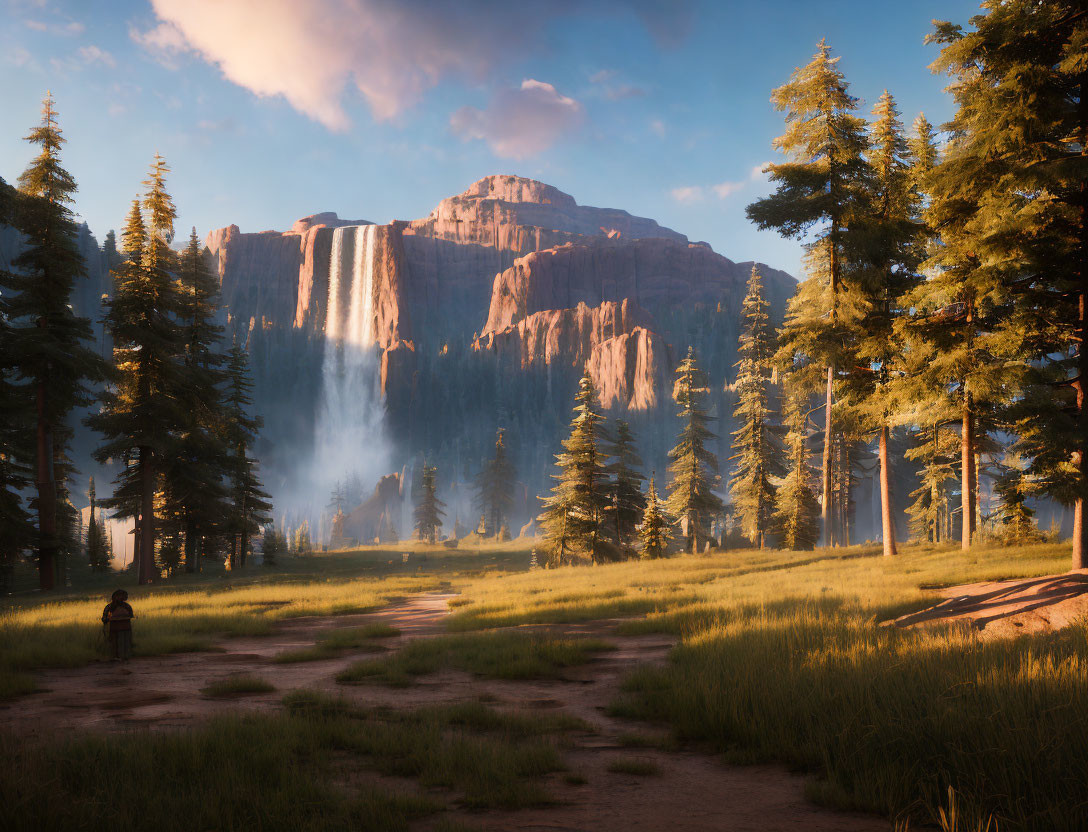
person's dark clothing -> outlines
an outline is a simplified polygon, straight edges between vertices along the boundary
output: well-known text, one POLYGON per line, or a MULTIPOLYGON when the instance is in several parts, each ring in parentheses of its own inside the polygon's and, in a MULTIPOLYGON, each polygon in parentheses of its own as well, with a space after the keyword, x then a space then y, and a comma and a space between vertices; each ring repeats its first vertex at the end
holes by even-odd
POLYGON ((132 635, 132 628, 131 621, 134 616, 132 608, 126 601, 117 600, 109 602, 104 609, 102 617, 103 624, 108 626, 109 639, 114 659, 126 660, 131 657, 132 635))
POLYGON ((111 601, 104 609, 102 617, 103 624, 108 624, 110 634, 118 632, 131 630, 131 620, 134 616, 132 607, 126 601, 111 601))

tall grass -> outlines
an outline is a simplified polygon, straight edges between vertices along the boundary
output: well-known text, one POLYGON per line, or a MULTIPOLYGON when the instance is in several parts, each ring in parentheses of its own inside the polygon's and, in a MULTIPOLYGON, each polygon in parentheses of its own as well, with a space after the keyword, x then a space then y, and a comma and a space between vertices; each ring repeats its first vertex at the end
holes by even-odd
POLYGON ((0 735, 5 764, 0 770, 0 799, 4 808, 4 829, 13 832, 49 832, 53 830, 94 830, 180 832, 194 829, 279 832, 353 829, 395 832, 408 829, 410 820, 445 809, 447 797, 474 808, 514 808, 551 801, 538 779, 564 767, 554 735, 584 728, 577 720, 554 715, 538 720, 506 715, 474 703, 406 712, 369 711, 319 693, 301 690, 285 698, 285 714, 221 717, 191 731, 121 735, 78 735, 57 743, 28 744, 0 735), (423 795, 408 783, 396 789, 367 777, 367 772, 410 779, 444 793, 423 795))
POLYGON ((914 549, 889 560, 868 549, 799 554, 746 552, 488 578, 468 585, 453 626, 472 629, 503 623, 549 623, 556 604, 567 621, 609 610, 618 615, 641 606, 652 611, 622 623, 622 633, 672 633, 682 638, 666 666, 641 668, 628 679, 616 713, 670 724, 681 738, 711 745, 736 761, 782 760, 818 776, 809 792, 824 803, 925 823, 940 823, 951 788, 956 796, 960 828, 984 828, 992 820, 1002 829, 1081 830, 1088 815, 1088 754, 1088 626, 1082 624, 1053 635, 987 641, 965 626, 906 631, 878 623, 935 602, 934 586, 1061 572, 1067 565, 1066 547, 1042 545, 1017 549, 980 549, 966 554, 948 549, 914 549))

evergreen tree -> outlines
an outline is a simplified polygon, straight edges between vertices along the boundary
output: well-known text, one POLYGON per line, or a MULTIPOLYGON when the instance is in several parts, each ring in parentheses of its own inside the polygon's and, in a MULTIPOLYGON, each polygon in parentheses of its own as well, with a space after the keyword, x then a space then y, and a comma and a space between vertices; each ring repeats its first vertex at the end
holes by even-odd
POLYGON ((331 493, 330 499, 327 508, 331 514, 336 515, 344 512, 345 500, 344 491, 339 481, 337 481, 331 493))
POLYGON ((806 67, 796 70, 788 82, 774 91, 772 101, 778 109, 786 112, 786 132, 775 140, 775 147, 786 155, 787 162, 769 165, 770 179, 779 185, 774 194, 747 207, 748 216, 761 228, 774 228, 787 237, 806 240, 805 266, 809 279, 802 282, 790 304, 781 337, 781 350, 791 365, 793 356, 803 355, 806 376, 825 367, 825 417, 822 477, 822 523, 825 542, 832 545, 832 493, 833 405, 837 373, 855 365, 848 348, 865 313, 863 298, 858 296, 859 263, 864 242, 864 223, 869 210, 870 170, 864 155, 868 144, 863 120, 856 116, 857 100, 849 94, 848 85, 825 41, 821 41, 814 57, 806 67))
POLYGON ((1042 538, 1034 519, 1035 511, 1026 504, 1032 489, 1031 484, 1025 470, 1025 463, 1014 453, 1009 453, 1001 466, 1001 472, 995 483, 995 491, 1000 501, 1000 505, 996 513, 998 524, 998 534, 1003 543, 1011 545, 1038 541, 1042 538))
POLYGON ((114 273, 114 292, 107 319, 113 341, 117 380, 113 389, 107 392, 104 409, 87 421, 107 438, 95 453, 97 461, 123 460, 112 499, 104 503, 121 515, 137 518, 137 570, 140 583, 149 583, 154 573, 156 536, 155 521, 155 497, 163 467, 174 449, 179 426, 184 424, 189 403, 177 395, 183 389, 182 336, 175 317, 181 304, 172 270, 174 257, 168 245, 173 233, 174 208, 165 189, 166 163, 157 155, 151 171, 145 203, 149 212, 149 223, 145 227, 139 201, 134 201, 122 235, 125 261, 114 273))
POLYGON ((294 530, 294 552, 298 555, 308 554, 312 552, 312 544, 310 534, 308 521, 304 521, 294 530))
POLYGON ((516 473, 513 465, 508 457, 505 442, 505 430, 501 428, 497 430, 494 455, 478 473, 475 483, 475 505, 482 513, 485 519, 486 534, 495 535, 509 522, 514 503, 516 483, 516 473))
POLYGON ((544 499, 544 510, 538 519, 543 529, 551 565, 563 565, 584 557, 596 561, 607 558, 609 554, 604 544, 604 515, 608 500, 604 455, 600 449, 602 417, 592 379, 587 371, 581 378, 569 437, 563 441, 564 452, 556 455, 559 473, 553 476, 556 482, 551 495, 544 499))
MULTIPOLYGON (((26 405, 34 397, 26 385, 18 385, 13 379, 16 370, 11 364, 10 331, 6 319, 0 313, 0 575, 5 575, 16 558, 34 543, 34 524, 24 505, 21 492, 29 485, 29 472, 27 462, 33 458, 32 431, 29 426, 31 416, 26 405)), ((0 180, 0 194, 4 184, 0 180)))
POLYGON ((276 566, 279 558, 288 554, 288 546, 285 536, 276 530, 273 524, 269 524, 265 528, 262 540, 262 566, 276 566))
POLYGON ((769 304, 764 297, 762 278, 753 264, 742 309, 744 327, 739 340, 739 360, 736 387, 738 399, 733 418, 740 426, 734 433, 733 449, 736 466, 730 485, 734 513, 746 536, 759 548, 764 548, 766 536, 772 525, 775 497, 771 479, 783 473, 779 460, 781 447, 773 426, 769 395, 773 366, 774 340, 769 317, 769 304))
POLYGON ((917 200, 912 193, 909 149, 894 99, 886 89, 873 110, 869 157, 872 170, 872 208, 867 225, 868 237, 866 257, 868 268, 864 289, 867 300, 867 313, 861 323, 857 348, 860 368, 850 376, 851 397, 855 400, 862 431, 877 433, 883 550, 886 557, 897 554, 896 528, 891 489, 893 480, 890 447, 891 429, 899 407, 895 398, 896 386, 891 381, 902 372, 899 359, 902 351, 894 321, 906 314, 899 301, 917 282, 917 266, 921 259, 919 244, 924 243, 916 218, 917 200))
POLYGON ((942 421, 935 420, 930 424, 918 429, 915 434, 915 446, 906 452, 908 459, 916 460, 922 464, 918 486, 910 495, 912 502, 907 510, 911 520, 911 534, 916 539, 938 544, 944 540, 950 493, 949 482, 954 478, 956 454, 959 442, 949 432, 941 430, 942 421))
POLYGON ((665 556, 672 536, 669 520, 665 514, 657 493, 653 475, 651 477, 645 500, 645 506, 638 532, 641 545, 641 557, 646 558, 657 558, 665 556))
MULTIPOLYGON (((225 357, 219 350, 223 329, 215 321, 218 293, 218 281, 208 268, 194 228, 186 248, 180 257, 177 270, 179 295, 178 319, 183 350, 181 382, 183 396, 187 403, 174 452, 165 462, 163 473, 165 498, 164 505, 165 529, 184 539, 184 564, 186 573, 197 572, 204 541, 223 525, 228 511, 224 461, 229 458, 222 427, 221 386, 226 379, 223 370, 225 357)), ((252 533, 257 532, 255 522, 250 522, 252 533)))
POLYGON ((94 401, 89 385, 105 377, 105 365, 90 346, 94 334, 88 320, 73 314, 72 296, 76 281, 86 275, 77 244, 78 230, 70 206, 77 183, 60 162, 60 148, 64 142, 50 95, 43 102, 41 124, 30 131, 27 141, 40 147, 40 151, 20 177, 15 216, 16 226, 25 237, 25 247, 13 261, 14 271, 0 273, 0 314, 11 324, 5 347, 6 359, 32 387, 36 413, 35 474, 36 497, 31 503, 37 514, 39 583, 43 591, 54 588, 57 554, 66 541, 71 548, 72 512, 65 509, 70 466, 66 465, 71 429, 66 420, 73 409, 94 401))
POLYGON ((611 460, 605 469, 610 478, 608 484, 608 504, 606 510, 607 522, 621 551, 627 550, 645 510, 646 499, 642 492, 642 484, 645 479, 641 472, 643 463, 636 449, 634 436, 627 421, 616 420, 614 434, 607 438, 603 453, 611 460))
POLYGON ((787 472, 776 494, 775 525, 784 548, 791 550, 808 550, 814 548, 819 537, 819 523, 820 507, 811 487, 813 476, 808 445, 809 434, 808 423, 808 396, 799 385, 787 382, 784 412, 784 421, 787 431, 785 442, 787 462, 787 472))
POLYGON ((226 396, 223 415, 224 440, 227 448, 226 469, 230 503, 227 509, 227 526, 230 536, 230 555, 232 566, 237 562, 245 566, 250 540, 271 518, 271 502, 260 481, 258 462, 249 454, 262 424, 260 417, 250 415, 252 383, 249 378, 247 352, 235 342, 228 355, 226 396))
POLYGON ((110 554, 107 550, 105 537, 101 522, 96 516, 96 499, 94 478, 90 477, 88 495, 90 507, 86 543, 86 551, 89 564, 94 571, 106 571, 110 565, 110 554))
POLYGON ((681 428, 676 446, 669 452, 670 492, 666 504, 667 512, 683 525, 686 552, 695 552, 708 536, 711 521, 723 511, 722 501, 712 490, 714 478, 718 470, 717 458, 706 446, 709 441, 718 438, 707 427, 709 419, 702 401, 707 393, 705 375, 698 367, 694 348, 689 347, 687 355, 677 368, 677 379, 674 390, 674 399, 680 407, 681 428))
POLYGON ((436 496, 436 467, 424 464, 422 472, 421 492, 419 501, 414 510, 415 529, 420 540, 425 541, 433 545, 436 541, 438 532, 442 525, 444 503, 436 496))
MULTIPOLYGON (((1075 506, 1072 567, 1088 568, 1088 518, 1084 517, 1088 487, 1088 345, 1088 42, 1083 1, 1051 0, 1041 3, 987 1, 967 32, 948 22, 938 22, 931 40, 945 45, 935 67, 948 73, 957 107, 949 150, 933 177, 941 198, 942 216, 958 220, 956 239, 941 238, 954 271, 968 315, 982 318, 987 336, 965 356, 975 370, 965 373, 965 410, 992 391, 973 387, 976 382, 992 386, 1008 380, 992 370, 984 382, 977 379, 985 365, 1010 360, 1026 368, 1013 412, 1019 452, 1030 460, 1029 472, 1042 492, 1075 506), (996 360, 979 360, 979 351, 990 349, 996 360)), ((972 459, 965 442, 963 468, 972 459)))

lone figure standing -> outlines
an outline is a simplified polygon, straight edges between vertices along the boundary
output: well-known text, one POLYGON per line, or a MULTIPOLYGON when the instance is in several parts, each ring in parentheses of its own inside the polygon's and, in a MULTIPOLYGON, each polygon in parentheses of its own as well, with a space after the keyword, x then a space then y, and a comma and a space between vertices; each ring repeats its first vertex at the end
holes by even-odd
POLYGON ((103 625, 108 627, 108 635, 112 648, 114 660, 126 661, 131 657, 132 636, 132 628, 131 621, 135 617, 131 606, 127 602, 128 594, 125 590, 119 589, 112 594, 111 602, 106 605, 103 611, 102 618, 103 625))

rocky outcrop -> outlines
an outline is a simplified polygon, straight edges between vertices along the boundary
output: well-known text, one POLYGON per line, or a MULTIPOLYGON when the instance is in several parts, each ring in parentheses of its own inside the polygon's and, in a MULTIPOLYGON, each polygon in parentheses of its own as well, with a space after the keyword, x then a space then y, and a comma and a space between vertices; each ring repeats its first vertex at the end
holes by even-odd
POLYGON ((372 495, 362 504, 344 515, 338 524, 339 540, 333 541, 340 546, 363 543, 368 544, 376 541, 395 540, 400 531, 408 531, 398 529, 404 497, 403 478, 398 472, 383 477, 379 480, 372 495))
MULTIPOLYGON (((485 333, 504 329, 539 311, 568 308, 584 303, 592 306, 629 299, 644 309, 683 309, 701 305, 739 310, 752 263, 738 264, 714 252, 706 245, 662 239, 625 240, 621 237, 570 243, 525 255, 495 278, 485 333)), ((780 307, 792 290, 793 278, 764 266, 762 270, 772 305, 780 307)))

